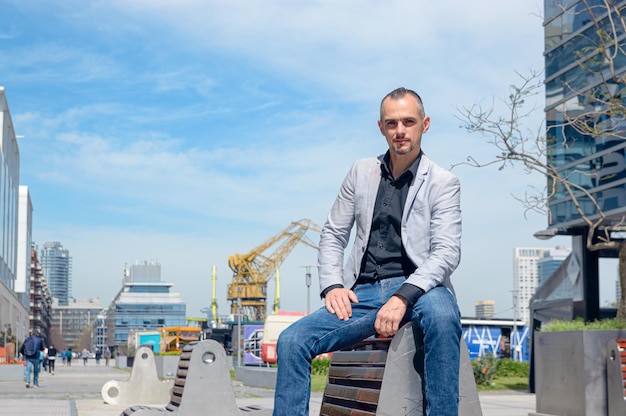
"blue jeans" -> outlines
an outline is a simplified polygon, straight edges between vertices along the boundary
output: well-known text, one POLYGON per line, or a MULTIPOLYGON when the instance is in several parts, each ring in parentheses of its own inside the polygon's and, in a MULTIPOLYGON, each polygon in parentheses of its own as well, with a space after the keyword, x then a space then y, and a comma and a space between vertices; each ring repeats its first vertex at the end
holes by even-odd
MULTIPOLYGON (((347 348, 362 340, 375 334, 374 323, 378 311, 406 280, 403 276, 370 283, 357 285, 354 290, 360 303, 352 304, 352 317, 347 321, 341 321, 324 307, 298 320, 282 332, 277 343, 277 378, 273 416, 308 416, 311 381, 311 360, 318 355, 347 348)), ((460 313, 455 299, 447 288, 439 285, 420 297, 412 309, 408 310, 404 322, 412 321, 414 325, 422 330, 424 335, 424 395, 426 402, 426 416, 458 416, 460 342, 461 332, 460 313)))
POLYGON ((25 358, 25 382, 30 384, 30 379, 31 369, 33 372, 33 384, 38 387, 38 378, 40 370, 40 362, 39 358, 25 358))

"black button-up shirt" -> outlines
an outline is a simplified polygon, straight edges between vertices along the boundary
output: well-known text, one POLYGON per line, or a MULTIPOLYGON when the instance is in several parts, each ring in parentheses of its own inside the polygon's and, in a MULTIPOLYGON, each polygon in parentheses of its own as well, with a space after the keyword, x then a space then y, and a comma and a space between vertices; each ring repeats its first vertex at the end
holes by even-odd
POLYGON ((381 165, 381 178, 375 203, 371 229, 367 249, 364 255, 359 276, 359 282, 363 282, 394 277, 407 276, 415 272, 415 266, 407 256, 402 245, 401 234, 402 217, 410 186, 416 174, 420 158, 419 156, 408 169, 403 172, 396 180, 393 176, 389 164, 389 152, 386 152, 381 165))

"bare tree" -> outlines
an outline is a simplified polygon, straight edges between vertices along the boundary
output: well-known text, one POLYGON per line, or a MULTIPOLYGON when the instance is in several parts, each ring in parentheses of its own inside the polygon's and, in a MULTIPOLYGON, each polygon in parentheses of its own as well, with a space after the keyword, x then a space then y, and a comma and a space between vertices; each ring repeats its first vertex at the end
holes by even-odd
POLYGON ((573 51, 575 61, 583 75, 572 82, 565 80, 562 85, 567 92, 558 109, 559 117, 553 118, 547 127, 540 123, 532 130, 525 125, 538 110, 534 108, 527 109, 528 99, 544 91, 542 73, 532 71, 527 75, 518 74, 522 82, 511 87, 511 93, 504 102, 504 115, 498 115, 494 102, 487 109, 479 104, 460 108, 458 117, 467 131, 483 135, 497 150, 494 158, 481 162, 470 155, 462 164, 478 167, 497 165, 502 169, 514 165, 522 165, 527 172, 538 172, 547 178, 546 188, 528 193, 519 198, 525 209, 545 213, 552 225, 554 217, 549 203, 568 197, 588 231, 586 245, 589 251, 612 249, 618 252, 619 275, 621 290, 617 316, 626 321, 626 217, 611 213, 604 205, 605 195, 593 189, 602 183, 614 179, 616 157, 623 167, 623 155, 610 150, 626 138, 626 52, 624 48, 626 28, 626 2, 615 0, 583 0, 576 8, 564 11, 575 14, 572 19, 586 19, 580 25, 589 25, 590 29, 580 33, 578 41, 579 49, 573 51), (581 137, 589 139, 591 143, 610 143, 601 163, 591 162, 562 169, 555 159, 566 154, 581 137))
POLYGON ((81 350, 86 348, 87 350, 91 350, 92 346, 92 328, 90 325, 83 329, 83 330, 79 339, 78 344, 78 349, 81 350))
POLYGON ((53 345, 58 349, 56 350, 62 351, 66 349, 67 347, 66 343, 62 336, 57 328, 53 327, 52 329, 51 327, 50 333, 49 344, 53 345))

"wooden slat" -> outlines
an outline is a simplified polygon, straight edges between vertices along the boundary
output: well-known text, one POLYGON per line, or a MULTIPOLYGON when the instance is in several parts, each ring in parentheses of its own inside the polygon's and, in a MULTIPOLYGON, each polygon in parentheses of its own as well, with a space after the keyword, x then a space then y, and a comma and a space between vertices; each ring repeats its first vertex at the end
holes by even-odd
POLYGON ((322 401, 320 416, 374 416, 377 408, 381 385, 387 358, 387 351, 389 347, 391 338, 370 338, 359 343, 348 350, 334 352, 332 356, 328 376, 328 381, 322 401))
POLYGON ((384 367, 370 367, 340 366, 329 367, 328 377, 337 379, 352 380, 356 382, 363 381, 382 381, 384 373, 384 367))
POLYGON ((328 385, 324 394, 328 401, 335 401, 340 400, 354 403, 353 407, 360 408, 365 408, 371 406, 375 408, 378 402, 380 391, 379 389, 372 389, 350 386, 328 385))
POLYGON ((329 403, 323 403, 320 412, 320 416, 375 416, 375 412, 366 411, 358 409, 353 409, 348 407, 344 407, 337 405, 329 403))
POLYGON ((331 365, 379 365, 384 366, 387 358, 387 350, 359 350, 357 351, 342 351, 334 352, 331 359, 331 365))

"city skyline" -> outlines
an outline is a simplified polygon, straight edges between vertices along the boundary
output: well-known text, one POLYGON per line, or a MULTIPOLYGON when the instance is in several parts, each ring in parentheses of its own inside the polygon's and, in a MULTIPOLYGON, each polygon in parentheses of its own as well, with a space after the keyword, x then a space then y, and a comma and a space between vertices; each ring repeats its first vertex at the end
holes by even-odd
MULTIPOLYGON (((460 128, 456 109, 480 102, 502 108, 501 100, 519 79, 514 72, 543 68, 542 3, 506 4, 493 0, 473 4, 457 0, 446 5, 363 2, 320 2, 289 5, 270 1, 258 6, 239 1, 211 3, 189 1, 174 5, 167 2, 111 2, 88 5, 78 1, 6 1, 0 19, 0 70, 20 149, 20 184, 29 186, 33 205, 33 242, 59 241, 73 254, 73 295, 78 298, 100 297, 105 305, 119 289, 125 263, 155 259, 163 266, 163 276, 186 301, 188 316, 202 316, 200 309, 211 306, 211 268, 217 265, 219 314, 227 315, 226 286, 231 280, 227 256, 248 252, 293 221, 308 218, 321 226, 345 174, 355 158, 378 155, 387 148, 376 126, 378 103, 387 92, 401 84, 419 91, 433 123, 422 144, 429 157, 447 169, 471 156, 488 159, 496 150, 460 128)), ((512 317, 513 247, 570 245, 567 237, 541 242, 531 236, 548 225, 545 216, 525 211, 512 195, 522 196, 531 187, 543 190, 545 178, 527 175, 519 169, 477 169, 459 165, 452 170, 461 179, 464 229, 462 261, 452 278, 463 315, 472 315, 476 300, 495 299, 497 317, 512 317)), ((316 263, 315 251, 299 245, 281 266, 281 309, 302 310, 306 304, 305 267, 316 263)), ((528 103, 538 109, 528 128, 541 124, 544 96, 528 103)), ((319 307, 317 271, 313 268, 312 308, 319 307)), ((616 271, 606 278, 612 298, 616 271)), ((273 301, 274 281, 268 284, 268 304, 273 301)))

